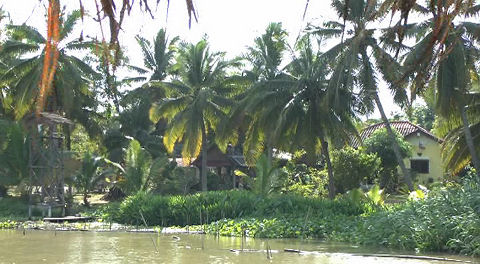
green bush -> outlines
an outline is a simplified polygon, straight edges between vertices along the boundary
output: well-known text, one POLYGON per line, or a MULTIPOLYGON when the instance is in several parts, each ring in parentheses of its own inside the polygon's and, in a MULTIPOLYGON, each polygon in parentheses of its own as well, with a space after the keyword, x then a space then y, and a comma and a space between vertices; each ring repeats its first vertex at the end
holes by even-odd
POLYGON ((354 149, 350 147, 347 147, 340 150, 332 151, 332 163, 334 174, 334 181, 337 192, 342 193, 352 189, 359 188, 361 183, 368 184, 374 184, 376 180, 379 169, 380 171, 381 159, 374 153, 366 153, 363 151, 354 149))
MULTIPOLYGON (((396 192, 399 187, 399 180, 397 170, 398 162, 395 155, 392 142, 387 132, 386 128, 376 130, 369 138, 364 141, 364 148, 367 153, 376 153, 381 160, 381 169, 378 181, 382 189, 385 189, 388 193, 396 192)), ((399 146, 401 156, 404 158, 411 156, 412 146, 395 130, 396 140, 399 146)))
POLYGON ((368 192, 354 191, 331 200, 290 195, 275 194, 266 197, 245 191, 221 191, 207 192, 184 196, 160 196, 141 192, 128 198, 118 206, 102 215, 121 223, 137 225, 142 224, 139 211, 144 215, 149 225, 178 226, 205 224, 207 233, 231 236, 243 236, 274 238, 317 238, 376 246, 382 246, 422 251, 445 251, 480 256, 480 183, 476 180, 468 180, 462 185, 451 185, 431 191, 424 199, 410 200, 404 204, 392 205, 383 205, 382 191, 377 187, 368 192))
POLYGON ((479 256, 480 252, 480 184, 475 181, 467 181, 464 185, 440 189, 430 193, 424 200, 412 201, 386 211, 379 211, 365 218, 357 231, 356 238, 358 243, 370 245, 381 245, 398 248, 413 249, 424 251, 446 251, 479 256))
POLYGON ((310 167, 304 164, 297 164, 293 161, 289 161, 284 168, 287 173, 287 178, 282 189, 283 193, 293 194, 297 194, 306 197, 326 197, 328 193, 328 189, 324 187, 328 185, 328 184, 326 171, 319 170, 313 167, 310 167))
POLYGON ((15 221, 9 220, 5 221, 0 221, 0 229, 15 229, 18 225, 19 224, 15 221))
POLYGON ((28 206, 26 201, 19 198, 9 197, 7 198, 0 198, 0 215, 3 217, 11 217, 22 216, 26 216, 28 212, 28 206))
POLYGON ((359 215, 364 213, 363 207, 357 205, 348 199, 338 199, 334 201, 317 198, 308 198, 296 195, 273 194, 266 197, 246 191, 212 191, 183 196, 163 196, 140 192, 135 195, 127 197, 120 205, 117 213, 107 215, 113 219, 121 223, 137 225, 143 223, 139 212, 141 211, 149 225, 158 225, 165 226, 178 225, 182 226, 213 222, 221 219, 228 218, 276 216, 283 215, 287 216, 292 215, 296 216, 310 214, 310 216, 323 217, 337 215, 359 215))

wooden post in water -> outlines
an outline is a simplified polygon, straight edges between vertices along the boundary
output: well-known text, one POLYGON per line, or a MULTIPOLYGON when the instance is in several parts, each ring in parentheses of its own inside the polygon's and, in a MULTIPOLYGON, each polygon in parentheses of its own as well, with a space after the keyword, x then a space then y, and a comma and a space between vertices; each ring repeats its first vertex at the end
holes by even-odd
POLYGON ((266 249, 267 259, 270 260, 271 260, 273 256, 272 257, 271 249, 269 245, 268 241, 266 241, 266 249))
MULTIPOLYGON (((148 231, 148 226, 144 217, 141 211, 139 210, 140 215, 146 228, 147 233, 148 231)), ((156 244, 152 236, 150 234, 150 237, 154 246, 155 249, 157 253, 159 252, 156 244)), ((138 231, 138 228, 137 229, 138 231)))
MULTIPOLYGON (((307 212, 304 223, 302 236, 302 241, 305 238, 306 228, 307 223, 310 212, 310 208, 311 210, 310 206, 307 211, 307 212)), ((301 251, 300 248, 299 246, 299 251, 301 251)))

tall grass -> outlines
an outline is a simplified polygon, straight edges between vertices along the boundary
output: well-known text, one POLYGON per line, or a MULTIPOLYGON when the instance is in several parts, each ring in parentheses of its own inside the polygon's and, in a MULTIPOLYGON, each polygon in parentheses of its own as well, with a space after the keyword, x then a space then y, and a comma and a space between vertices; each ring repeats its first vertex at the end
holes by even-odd
POLYGON ((288 215, 304 215, 307 211, 311 211, 311 215, 317 217, 324 217, 330 215, 358 215, 363 213, 363 209, 348 199, 342 199, 334 201, 318 198, 307 198, 295 195, 276 195, 264 196, 245 191, 214 191, 184 196, 160 196, 141 192, 129 197, 119 206, 118 210, 111 210, 113 215, 112 219, 127 224, 137 224, 141 223, 139 211, 144 215, 149 225, 183 225, 181 226, 205 223, 227 218, 254 217, 262 217, 288 215))

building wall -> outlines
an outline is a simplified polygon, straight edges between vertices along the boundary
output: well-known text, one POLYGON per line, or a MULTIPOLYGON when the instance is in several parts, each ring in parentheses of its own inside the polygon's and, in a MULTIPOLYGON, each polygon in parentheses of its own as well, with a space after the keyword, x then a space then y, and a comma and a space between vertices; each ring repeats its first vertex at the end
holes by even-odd
POLYGON ((412 145, 412 157, 404 160, 406 167, 410 169, 410 159, 429 160, 429 173, 416 173, 416 177, 415 182, 422 185, 427 184, 430 182, 436 182, 440 181, 444 179, 445 170, 441 158, 441 146, 438 142, 422 133, 418 133, 409 136, 404 139, 412 145), (423 149, 419 147, 420 143, 425 147, 423 149))

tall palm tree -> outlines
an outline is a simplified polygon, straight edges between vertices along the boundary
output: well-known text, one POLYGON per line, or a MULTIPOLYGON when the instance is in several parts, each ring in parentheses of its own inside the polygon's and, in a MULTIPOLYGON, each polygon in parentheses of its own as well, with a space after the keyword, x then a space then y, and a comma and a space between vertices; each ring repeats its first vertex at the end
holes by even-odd
POLYGON ((275 122, 273 122, 279 112, 270 111, 272 117, 265 114, 265 106, 275 107, 275 98, 270 97, 272 101, 265 105, 259 95, 266 91, 266 87, 275 88, 274 80, 281 79, 284 74, 281 67, 285 53, 288 47, 286 40, 287 33, 282 27, 282 23, 272 23, 267 26, 265 33, 254 39, 254 45, 247 48, 247 53, 243 56, 251 68, 244 73, 243 83, 247 86, 238 103, 233 110, 229 119, 223 126, 217 138, 219 144, 221 149, 225 149, 228 143, 236 144, 238 139, 238 134, 237 130, 245 130, 244 155, 248 164, 254 165, 265 149, 267 152, 267 159, 270 165, 272 165, 273 148, 274 147, 273 136, 275 128, 275 122))
POLYGON ((280 117, 277 127, 277 135, 281 135, 281 138, 293 139, 292 142, 286 142, 292 147, 306 149, 307 153, 316 154, 321 150, 325 160, 329 179, 329 198, 334 199, 335 189, 333 177, 333 170, 329 153, 329 141, 335 146, 344 145, 349 139, 352 134, 356 135, 356 130, 352 120, 355 114, 353 108, 356 98, 350 89, 340 89, 332 92, 327 79, 329 68, 319 49, 321 45, 320 40, 317 44, 317 52, 312 42, 312 36, 308 34, 300 39, 296 46, 299 55, 294 58, 287 68, 290 77, 294 82, 291 90, 289 100, 280 113, 280 117))
MULTIPOLYGON (((442 52, 437 53, 429 47, 435 38, 437 21, 439 19, 436 15, 435 6, 430 8, 423 7, 423 15, 430 15, 426 20, 420 23, 408 24, 403 27, 406 37, 421 37, 409 54, 405 56, 404 63, 407 70, 406 79, 412 83, 412 95, 421 94, 425 91, 425 83, 429 81, 436 91, 436 107, 438 112, 442 117, 450 131, 446 138, 447 140, 443 151, 449 168, 457 170, 468 161, 472 163, 480 177, 480 163, 474 138, 470 121, 474 121, 477 109, 472 104, 477 96, 472 93, 472 85, 479 77, 478 61, 480 57, 480 49, 475 45, 480 39, 480 24, 468 21, 452 21, 441 29, 445 36, 439 48, 442 52), (427 53, 427 59, 419 65, 417 58, 420 53, 427 53), (470 158, 465 156, 467 148, 470 158), (459 142, 460 137, 465 145, 459 142), (416 70, 414 66, 420 66, 416 70)), ((465 17, 474 16, 479 13, 480 5, 471 6, 466 3, 460 9, 459 16, 465 17)))
POLYGON ((397 84, 402 74, 400 65, 381 45, 374 34, 379 31, 374 27, 380 17, 385 14, 380 10, 377 1, 355 0, 332 0, 332 6, 342 20, 343 18, 343 23, 333 21, 325 23, 323 27, 316 27, 311 30, 325 39, 334 38, 340 39, 340 43, 335 45, 322 55, 332 63, 333 71, 329 84, 331 92, 337 89, 352 89, 359 97, 362 102, 357 110, 368 112, 372 111, 375 103, 392 141, 394 151, 405 181, 410 190, 414 190, 410 174, 402 159, 399 147, 395 140, 395 136, 385 112, 378 94, 378 72, 388 84, 397 103, 403 104, 408 101, 405 90, 397 84))
MULTIPOLYGON (((448 56, 440 63, 437 73, 437 84, 438 97, 437 106, 441 115, 445 117, 450 117, 455 114, 460 115, 463 128, 463 135, 471 157, 471 160, 478 176, 480 177, 480 160, 478 156, 471 130, 468 115, 468 108, 470 96, 468 96, 472 75, 478 78, 478 72, 476 68, 476 63, 480 57, 480 50, 476 49, 471 40, 468 40, 462 36, 463 27, 459 27, 449 33, 449 37, 445 44, 454 47, 448 56)), ((477 29, 480 29, 480 24, 476 24, 477 29)), ((477 37, 480 37, 479 33, 477 37)))
MULTIPOLYGON (((147 69, 141 69, 150 76, 148 80, 157 81, 163 81, 167 76, 167 71, 171 64, 175 54, 175 46, 179 40, 179 37, 175 37, 171 40, 167 37, 165 29, 160 29, 157 33, 152 45, 150 41, 138 35, 136 37, 137 42, 141 48, 143 56, 144 66, 147 69)), ((145 81, 148 79, 145 77, 138 79, 145 81)))
POLYGON ((333 173, 329 153, 329 142, 345 142, 355 130, 350 118, 353 114, 352 108, 353 96, 350 90, 337 90, 335 94, 329 90, 327 77, 329 73, 328 66, 320 51, 315 52, 312 42, 311 35, 306 35, 299 40, 296 45, 298 57, 293 54, 294 60, 287 65, 285 73, 279 78, 262 82, 261 89, 259 88, 247 98, 250 102, 247 106, 247 110, 251 107, 256 110, 255 114, 259 115, 259 119, 266 120, 273 127, 272 140, 279 149, 290 152, 300 149, 306 150, 310 160, 314 160, 322 153, 324 157, 329 177, 329 197, 333 199, 335 194, 333 182, 333 173))
MULTIPOLYGON (((57 112, 79 122, 92 133, 100 133, 100 130, 90 115, 97 105, 93 94, 89 88, 91 81, 97 74, 86 62, 71 53, 82 51, 90 51, 94 46, 94 42, 84 42, 77 40, 70 41, 70 37, 77 22, 81 16, 80 11, 74 11, 61 22, 59 49, 58 66, 53 82, 53 91, 47 95, 47 111, 57 112)), ((0 58, 9 57, 18 58, 0 78, 0 85, 5 85, 11 105, 7 106, 14 110, 14 114, 17 119, 21 119, 25 114, 33 110, 34 101, 39 95, 38 85, 41 77, 45 52, 45 46, 46 38, 33 27, 24 25, 8 25, 9 37, 4 44, 0 54, 0 58)))
POLYGON ((215 132, 219 123, 226 118, 226 112, 232 103, 227 97, 232 91, 233 86, 226 84, 227 70, 234 66, 238 66, 238 61, 224 60, 224 53, 210 51, 207 41, 202 40, 195 44, 189 44, 183 43, 180 49, 175 68, 181 78, 170 82, 161 82, 151 83, 164 89, 167 97, 153 106, 151 110, 151 118, 155 123, 161 118, 167 119, 168 123, 163 140, 168 152, 172 153, 176 143, 183 143, 181 154, 185 164, 188 164, 202 152, 202 168, 201 172, 202 190, 207 191, 207 136, 211 132, 215 132))
MULTIPOLYGON (((165 97, 164 91, 155 86, 149 85, 149 81, 164 81, 173 63, 176 50, 176 45, 179 39, 177 36, 170 41, 165 30, 161 28, 154 39, 153 43, 142 37, 137 35, 136 39, 142 51, 144 64, 143 67, 138 67, 130 66, 131 69, 140 74, 139 76, 124 79, 123 82, 130 83, 143 82, 147 81, 147 83, 135 89, 130 91, 122 98, 121 103, 123 110, 119 117, 122 132, 137 139, 143 146, 150 151, 152 155, 157 156, 160 150, 164 151, 161 141, 157 141, 157 136, 151 134, 154 132, 162 132, 154 129, 157 124, 153 124, 149 117, 149 111, 153 103, 165 97)), ((160 125, 164 122, 160 120, 160 125)))

